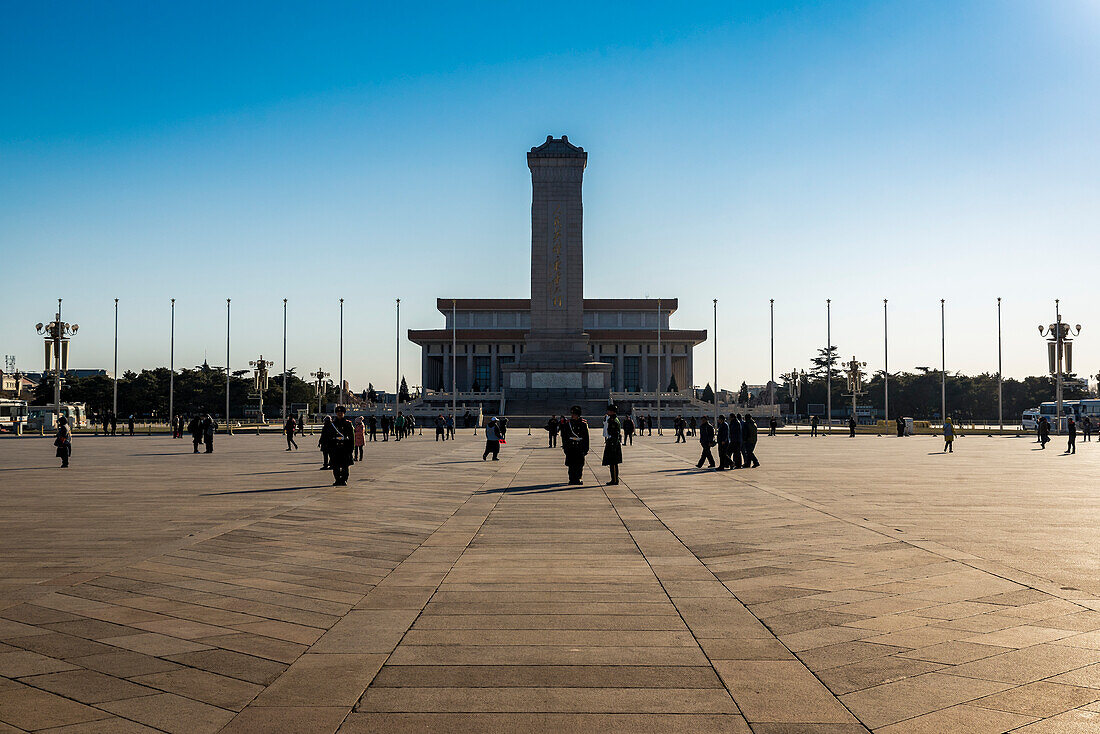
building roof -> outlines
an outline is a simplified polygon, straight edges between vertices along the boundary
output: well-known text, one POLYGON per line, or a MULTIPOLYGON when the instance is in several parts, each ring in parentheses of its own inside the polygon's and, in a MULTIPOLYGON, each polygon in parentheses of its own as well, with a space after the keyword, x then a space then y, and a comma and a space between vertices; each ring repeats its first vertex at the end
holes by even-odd
POLYGON ((559 140, 548 134, 546 141, 542 144, 532 148, 528 154, 528 158, 587 158, 587 153, 580 147, 569 142, 567 136, 563 135, 559 140))
MULTIPOLYGON (((583 311, 656 311, 659 299, 662 312, 670 314, 676 311, 679 299, 673 298, 616 299, 584 298, 583 303, 583 311)), ((461 311, 530 311, 530 299, 460 299, 454 299, 454 309, 461 311)), ((442 314, 450 313, 452 309, 452 298, 437 298, 437 308, 442 314)))
MULTIPOLYGON (((529 330, 523 329, 458 329, 454 331, 445 328, 424 330, 408 329, 408 340, 418 344, 441 342, 449 342, 454 338, 464 343, 480 341, 505 342, 522 342, 529 330)), ((608 341, 655 342, 657 338, 657 329, 586 329, 589 339, 594 342, 608 341)), ((674 342, 689 342, 693 344, 701 343, 707 339, 707 330, 693 330, 661 329, 661 337, 663 341, 674 342)))

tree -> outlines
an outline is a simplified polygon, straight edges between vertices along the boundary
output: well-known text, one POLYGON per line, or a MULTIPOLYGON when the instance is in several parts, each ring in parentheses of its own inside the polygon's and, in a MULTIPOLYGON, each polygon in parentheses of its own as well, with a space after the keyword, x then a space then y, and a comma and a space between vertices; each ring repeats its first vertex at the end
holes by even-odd
POLYGON ((826 377, 830 365, 835 373, 838 360, 837 349, 835 345, 828 348, 820 348, 817 356, 811 359, 812 367, 810 371, 811 377, 820 378, 826 377))
POLYGON ((404 376, 402 376, 399 389, 399 398, 401 402, 410 402, 411 400, 407 385, 406 380, 404 376))
POLYGON ((737 400, 740 405, 749 405, 750 396, 747 383, 743 381, 739 390, 737 400))
POLYGON ((709 383, 707 383, 701 395, 701 400, 706 403, 713 403, 715 398, 715 394, 709 383))
POLYGON ((676 381, 675 375, 672 375, 667 389, 668 392, 678 392, 678 387, 676 381))

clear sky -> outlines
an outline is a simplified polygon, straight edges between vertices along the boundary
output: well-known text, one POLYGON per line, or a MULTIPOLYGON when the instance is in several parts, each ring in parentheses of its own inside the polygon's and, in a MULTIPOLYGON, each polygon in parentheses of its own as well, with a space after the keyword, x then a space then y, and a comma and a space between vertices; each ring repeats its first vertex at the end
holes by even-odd
MULTIPOLYGON (((33 325, 51 319, 57 296, 64 296, 66 319, 80 323, 71 365, 111 368, 113 298, 120 297, 120 370, 167 364, 170 297, 176 297, 176 365, 223 364, 225 298, 233 298, 234 369, 263 353, 281 370, 281 303, 289 297, 289 361, 301 375, 320 366, 337 373, 338 298, 346 298, 345 377, 357 388, 394 384, 394 298, 402 298, 402 329, 441 327, 434 297, 528 297, 530 182, 524 152, 550 135, 566 134, 590 153, 584 190, 587 297, 678 297, 675 327, 712 329, 712 298, 719 298, 719 379, 722 386, 768 379, 768 298, 776 298, 776 373, 803 366, 825 341, 825 298, 833 298, 832 338, 844 359, 856 354, 876 370, 882 366, 882 298, 891 299, 891 370, 939 364, 939 298, 947 298, 947 368, 971 373, 996 370, 996 296, 1004 297, 1005 373, 1016 377, 1045 371, 1045 353, 1035 325, 1052 321, 1056 296, 1070 321, 1084 323, 1076 368, 1094 375, 1100 366, 1100 292, 1095 273, 1100 222, 1100 0, 633 3, 431 3, 7 2, 0 27, 0 264, 6 295, 0 314, 0 353, 16 354, 23 369, 40 369, 41 347, 33 325)), ((419 349, 403 340, 401 370, 419 383, 419 349)), ((712 380, 710 341, 696 352, 696 383, 712 380)))

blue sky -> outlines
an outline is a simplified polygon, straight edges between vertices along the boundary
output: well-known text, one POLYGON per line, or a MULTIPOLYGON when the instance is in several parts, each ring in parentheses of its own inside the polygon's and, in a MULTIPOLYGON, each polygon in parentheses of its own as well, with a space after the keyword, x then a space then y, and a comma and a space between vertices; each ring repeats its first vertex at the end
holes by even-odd
MULTIPOLYGON (((58 295, 82 329, 73 346, 75 366, 110 366, 114 296, 120 298, 120 370, 168 363, 168 298, 177 297, 176 365, 223 362, 225 297, 234 301, 234 369, 263 353, 281 360, 281 298, 290 298, 290 364, 300 372, 337 366, 337 299, 346 298, 345 376, 357 387, 394 381, 394 298, 402 298, 402 329, 438 327, 435 296, 528 296, 530 181, 523 154, 550 134, 566 134, 590 153, 585 185, 586 296, 680 298, 679 328, 711 328, 711 298, 719 298, 719 383, 762 382, 768 378, 768 298, 776 298, 776 372, 803 366, 825 339, 824 300, 833 298, 833 341, 845 358, 855 354, 881 369, 881 299, 891 299, 891 370, 938 364, 940 297, 948 300, 948 368, 970 373, 996 370, 995 298, 1004 297, 1006 374, 1041 373, 1046 356, 1034 325, 1052 320, 1055 296, 1070 320, 1086 324, 1077 353, 1079 372, 1100 368, 1100 330, 1092 272, 1100 228, 1100 1, 883 2, 630 4, 433 4, 5 3, 0 35, 0 252, 11 297, 0 320, 0 351, 37 370, 41 351, 32 325, 50 318, 58 295)), ((419 382, 419 350, 406 342, 401 355, 410 384, 419 382)), ((712 380, 710 342, 696 354, 698 384, 712 380)))

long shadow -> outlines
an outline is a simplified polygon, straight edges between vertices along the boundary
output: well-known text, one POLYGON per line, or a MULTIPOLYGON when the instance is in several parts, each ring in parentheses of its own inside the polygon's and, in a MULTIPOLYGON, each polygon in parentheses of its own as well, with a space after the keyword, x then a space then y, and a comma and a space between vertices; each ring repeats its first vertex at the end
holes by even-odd
POLYGON ((0 471, 43 471, 54 468, 59 468, 55 466, 50 467, 16 467, 6 468, 0 469, 0 471))
POLYGON ((524 486, 485 490, 476 494, 524 494, 569 491, 586 486, 590 487, 597 487, 602 485, 597 484, 583 485, 570 485, 563 483, 557 483, 553 484, 531 485, 524 486))
POLYGON ((131 454, 131 456, 180 456, 190 454, 194 452, 179 451, 181 452, 146 453, 131 454))
POLYGON ((223 492, 208 493, 204 493, 198 496, 212 496, 263 493, 291 491, 307 489, 323 489, 330 485, 316 485, 314 486, 303 486, 265 489, 243 490, 223 492))
POLYGON ((268 475, 272 474, 293 473, 300 471, 301 470, 283 470, 281 471, 255 472, 238 474, 238 476, 268 475))

